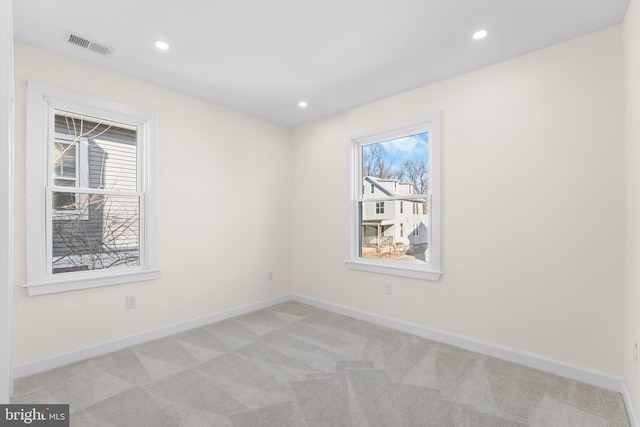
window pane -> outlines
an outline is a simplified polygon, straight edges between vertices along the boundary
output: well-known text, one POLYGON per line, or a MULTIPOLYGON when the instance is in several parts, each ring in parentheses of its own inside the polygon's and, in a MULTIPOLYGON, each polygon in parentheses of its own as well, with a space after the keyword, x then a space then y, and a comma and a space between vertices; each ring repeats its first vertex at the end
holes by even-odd
POLYGON ((110 195, 61 193, 53 192, 53 200, 66 198, 69 203, 73 197, 72 210, 61 215, 59 211, 54 213, 52 223, 52 274, 74 271, 94 270, 133 266, 139 266, 140 240, 139 197, 110 195))
POLYGON ((75 193, 69 193, 55 192, 52 199, 53 201, 53 207, 54 211, 59 210, 76 210, 76 197, 75 193))
POLYGON ((362 180, 363 198, 376 198, 398 196, 409 194, 427 194, 429 190, 429 173, 428 169, 429 161, 429 132, 422 133, 362 146, 362 180))
POLYGON ((371 201, 360 202, 361 216, 361 256, 367 258, 384 259, 404 262, 421 263, 427 263, 428 235, 428 211, 426 198, 408 198, 401 200, 371 201), (404 207, 413 205, 415 208, 400 210, 401 203, 404 207), (384 204, 384 210, 379 209, 384 204))
POLYGON ((58 186, 69 187, 75 187, 75 179, 55 178, 54 181, 54 185, 58 186))
POLYGON ((137 192, 137 127, 131 125, 104 120, 89 116, 64 111, 56 110, 55 117, 55 130, 57 135, 63 135, 73 141, 78 146, 79 164, 78 179, 81 187, 137 192))
POLYGON ((54 142, 54 176, 59 177, 76 178, 76 144, 73 143, 69 144, 57 142, 54 142))

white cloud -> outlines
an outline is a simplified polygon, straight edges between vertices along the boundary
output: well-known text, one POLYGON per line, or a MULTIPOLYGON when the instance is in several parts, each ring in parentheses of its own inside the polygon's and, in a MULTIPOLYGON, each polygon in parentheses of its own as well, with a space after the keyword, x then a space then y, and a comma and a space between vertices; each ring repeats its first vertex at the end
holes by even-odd
POLYGON ((383 142, 382 145, 388 155, 392 157, 396 157, 402 159, 411 158, 415 159, 419 157, 426 156, 428 152, 428 138, 427 134, 419 134, 387 141, 383 142))

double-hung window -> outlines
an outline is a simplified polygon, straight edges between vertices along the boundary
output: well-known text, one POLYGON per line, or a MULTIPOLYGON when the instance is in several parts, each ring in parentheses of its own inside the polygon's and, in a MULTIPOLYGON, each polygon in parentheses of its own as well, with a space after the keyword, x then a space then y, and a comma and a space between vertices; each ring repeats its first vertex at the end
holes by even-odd
POLYGON ((349 268, 439 281, 441 273, 440 266, 440 113, 434 113, 427 116, 358 133, 349 137, 350 151, 350 162, 348 244, 348 255, 346 264, 349 268), (360 189, 368 185, 377 190, 363 193, 360 189), (412 209, 405 209, 405 204, 409 204, 412 209), (405 233, 405 224, 410 226, 405 233))
POLYGON ((28 83, 27 130, 27 279, 26 286, 30 295, 51 293, 151 279, 158 276, 156 241, 155 137, 156 119, 154 114, 119 104, 32 82, 28 83))

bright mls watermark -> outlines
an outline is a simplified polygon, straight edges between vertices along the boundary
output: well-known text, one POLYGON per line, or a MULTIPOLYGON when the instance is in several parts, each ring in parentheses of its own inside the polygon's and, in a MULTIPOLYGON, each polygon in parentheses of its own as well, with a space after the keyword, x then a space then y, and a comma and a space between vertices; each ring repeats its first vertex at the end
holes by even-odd
POLYGON ((0 426, 23 426, 27 425, 31 426, 48 427, 69 427, 69 404, 37 405, 11 404, 9 405, 0 405, 0 426))

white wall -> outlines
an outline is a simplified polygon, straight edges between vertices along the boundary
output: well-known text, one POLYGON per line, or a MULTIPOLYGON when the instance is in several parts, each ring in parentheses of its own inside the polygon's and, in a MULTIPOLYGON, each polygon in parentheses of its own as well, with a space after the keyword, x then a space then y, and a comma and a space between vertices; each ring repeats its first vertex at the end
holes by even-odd
MULTIPOLYGON (((285 294, 290 292, 569 363, 614 375, 623 376, 624 320, 624 182, 622 30, 616 27, 384 100, 291 131, 287 129, 20 43, 15 46, 16 103, 15 268, 15 363, 22 363, 285 294), (160 260, 163 274, 160 280, 29 298, 24 290, 25 239, 24 200, 25 83, 27 78, 159 112, 160 260), (439 283, 348 270, 344 265, 346 250, 347 134, 436 111, 443 111, 443 277, 439 283), (125 295, 138 295, 138 309, 125 311, 125 295), (392 281, 395 294, 385 297, 382 285, 392 281), (274 281, 267 281, 267 271, 275 272, 274 281)), ((627 132, 627 152, 634 147, 627 132)))
POLYGON ((0 314, 0 404, 8 403, 11 390, 11 352, 12 284, 13 274, 12 267, 12 206, 11 201, 13 197, 12 179, 13 169, 12 163, 13 149, 13 99, 12 4, 11 0, 1 0, 0 5, 0 314))
POLYGON ((624 64, 625 110, 626 210, 626 258, 625 307, 625 327, 624 358, 625 378, 635 398, 636 408, 640 408, 640 379, 635 354, 635 341, 640 342, 640 235, 640 3, 636 0, 631 0, 627 12, 624 23, 624 64))
POLYGON ((15 363, 22 363, 66 352, 117 338, 287 294, 290 287, 290 130, 285 128, 139 81, 22 44, 15 43, 16 108, 16 191, 15 262, 15 363), (162 273, 159 280, 50 295, 30 297, 21 286, 24 282, 25 258, 28 254, 25 244, 25 141, 25 101, 27 80, 33 80, 156 112, 159 116, 159 254, 162 273), (126 295, 137 295, 138 309, 125 310, 126 295), (268 271, 274 272, 274 280, 267 281, 268 271))
POLYGON ((621 27, 616 27, 412 91, 294 129, 293 138, 293 226, 292 284, 296 294, 530 353, 616 376, 623 375, 624 152, 622 128, 623 102, 621 27), (439 110, 443 111, 443 276, 439 283, 346 269, 347 135, 439 110), (393 282, 393 296, 383 295, 383 284, 393 282))

